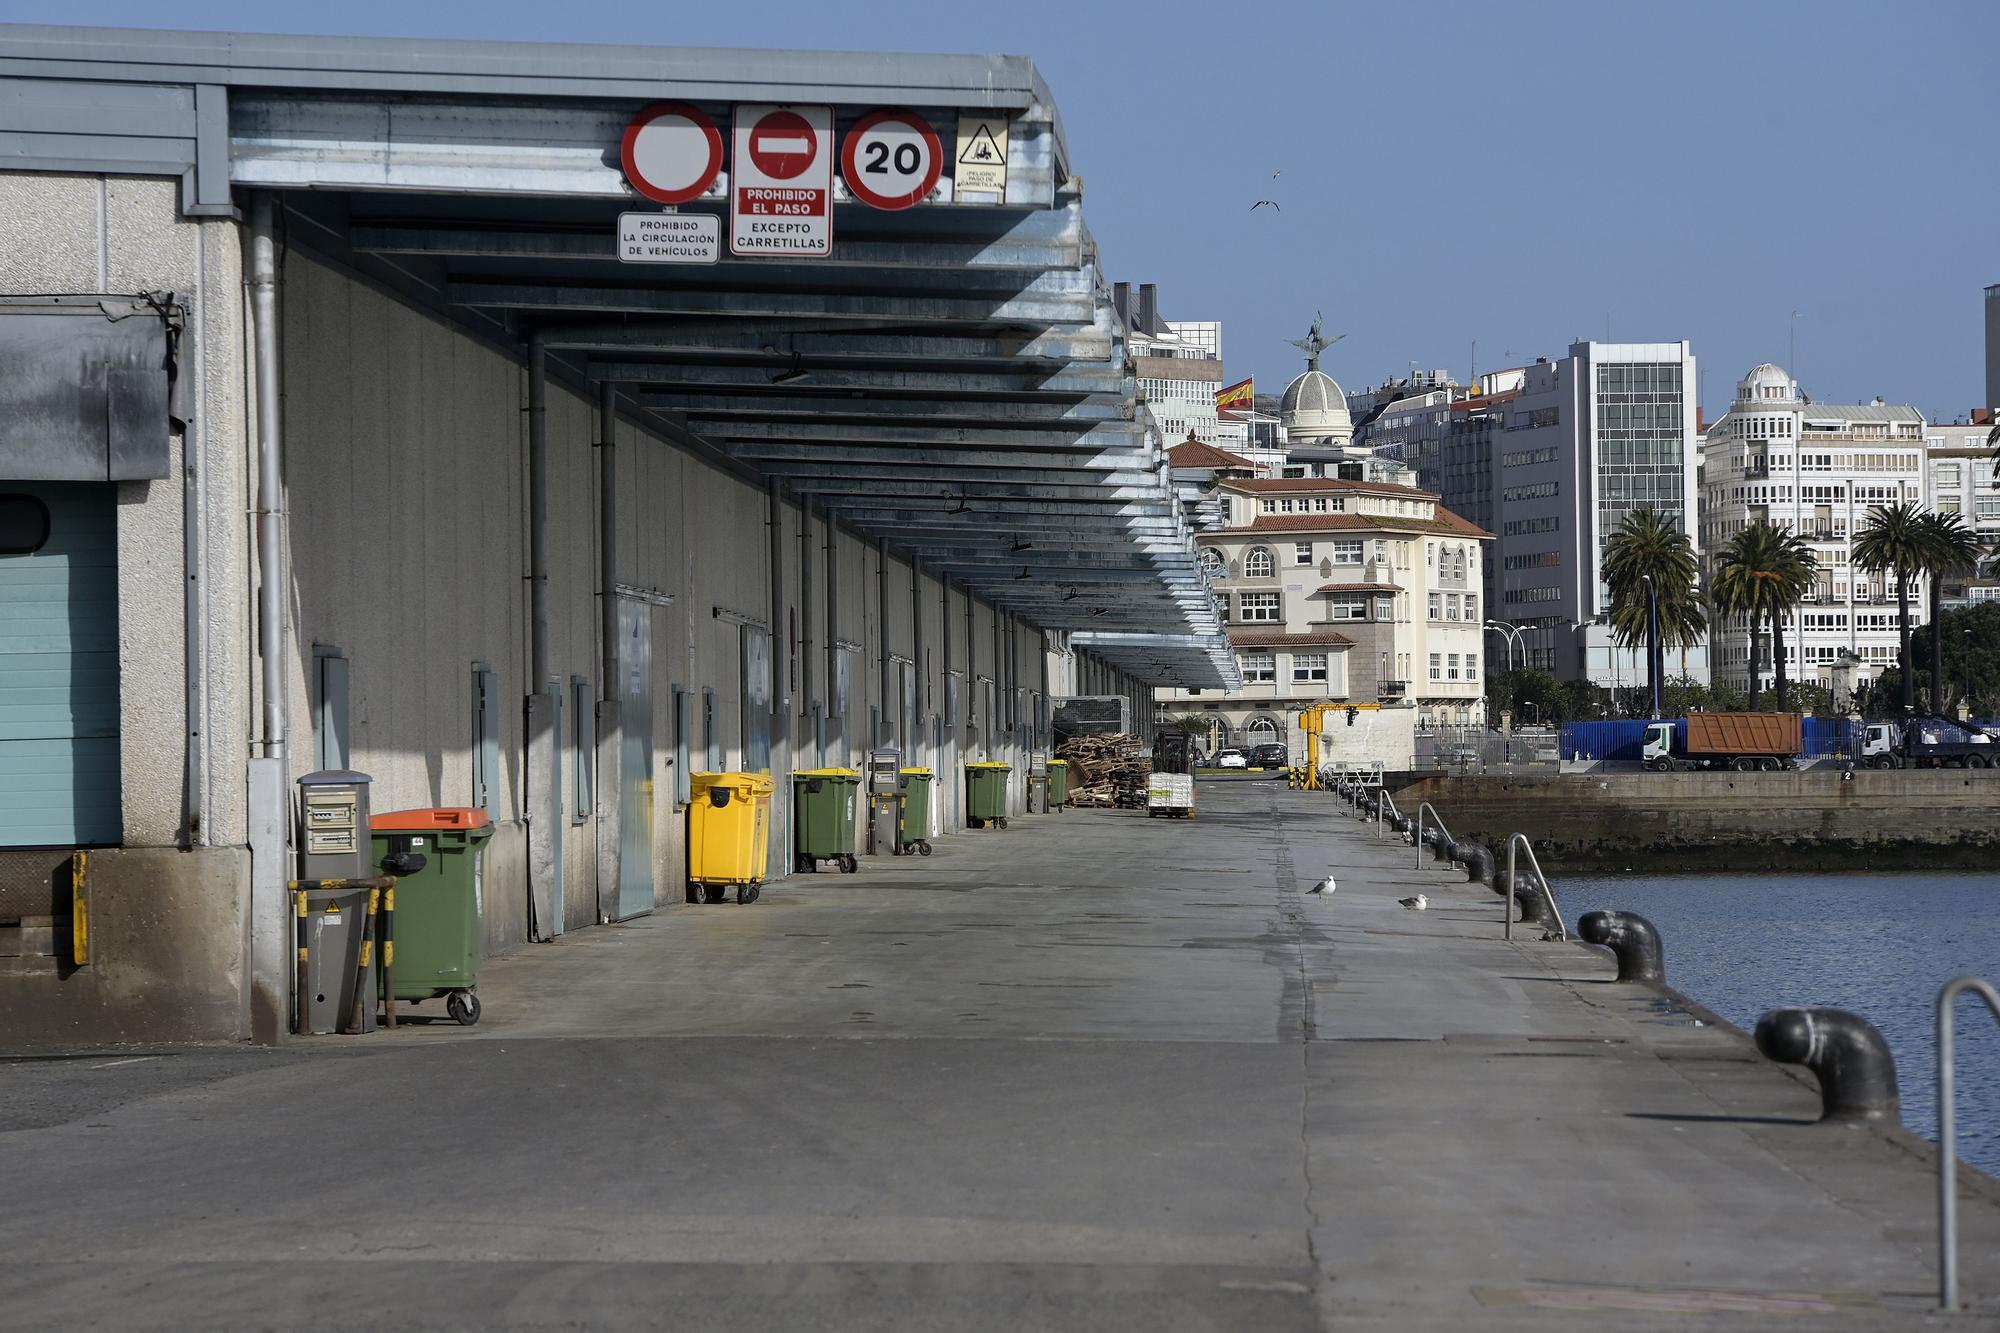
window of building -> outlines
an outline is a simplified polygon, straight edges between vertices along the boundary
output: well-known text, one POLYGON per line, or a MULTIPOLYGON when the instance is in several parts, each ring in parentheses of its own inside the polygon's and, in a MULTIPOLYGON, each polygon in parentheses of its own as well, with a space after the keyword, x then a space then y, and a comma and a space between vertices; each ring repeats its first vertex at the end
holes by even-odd
POLYGON ((1294 565, 1305 566, 1312 564, 1312 542, 1299 542, 1294 544, 1294 565))
POLYGON ((1447 593, 1444 597, 1445 617, 1446 621, 1459 621, 1461 614, 1461 595, 1454 593, 1447 593))
POLYGON ((1362 621, 1368 618, 1368 596, 1364 594, 1344 594, 1333 596, 1330 600, 1330 619, 1337 621, 1362 621))
POLYGON ((1447 655, 1447 681, 1457 681, 1460 677, 1460 654, 1453 653, 1447 655))
POLYGON ((1244 560, 1244 577, 1249 578, 1269 578, 1275 574, 1275 561, 1273 553, 1268 547, 1256 546, 1247 551, 1244 560))
POLYGON ((1247 683, 1273 683, 1276 678, 1275 658, 1271 652, 1255 652, 1242 654, 1240 659, 1243 676, 1247 683))
POLYGON ((572 721, 571 726, 572 749, 571 758, 571 823, 582 823, 591 816, 593 803, 594 719, 593 694, 591 683, 580 676, 571 676, 572 721))
POLYGON ((1315 512, 1326 513, 1329 509, 1329 502, 1327 498, 1321 497, 1315 499, 1314 504, 1315 512))
POLYGON ((1287 514, 1294 512, 1295 504, 1292 499, 1284 499, 1280 501, 1280 512, 1287 514))
POLYGON ((1465 679, 1470 680, 1478 680, 1478 654, 1466 654, 1465 659, 1465 679))
POLYGON ((1438 681, 1442 679, 1442 654, 1432 652, 1429 656, 1429 680, 1438 681))
POLYGON ((1333 542, 1333 563, 1337 565, 1360 565, 1363 561, 1363 542, 1359 540, 1343 540, 1333 542))
POLYGON ((1275 623, 1281 620, 1280 594, 1273 592, 1245 593, 1239 595, 1239 621, 1245 623, 1275 623))
POLYGON ((1480 619, 1478 594, 1469 593, 1464 595, 1464 619, 1469 622, 1478 623, 1480 619))
POLYGON ((1292 657, 1292 681, 1298 683, 1326 682, 1328 673, 1328 659, 1326 653, 1295 653, 1292 657))
POLYGON ((1261 512, 1268 514, 1276 513, 1276 504, 1273 500, 1266 499, 1261 502, 1261 512))
POLYGON ((1434 591, 1428 594, 1428 614, 1427 618, 1431 621, 1440 621, 1443 617, 1443 594, 1434 591))

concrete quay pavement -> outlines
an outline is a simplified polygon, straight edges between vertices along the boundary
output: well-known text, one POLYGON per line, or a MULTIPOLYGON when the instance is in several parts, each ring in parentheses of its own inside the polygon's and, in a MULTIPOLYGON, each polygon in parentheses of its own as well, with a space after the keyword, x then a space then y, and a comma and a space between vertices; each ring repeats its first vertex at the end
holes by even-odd
POLYGON ((1934 1316, 1934 1158, 1914 1135, 1815 1126, 1817 1093, 1674 995, 1615 982, 1608 957, 1521 931, 1502 941, 1498 899, 1367 827, 1329 797, 1267 783, 1204 783, 1195 822, 1081 810, 939 841, 937 854, 779 882, 754 906, 679 907, 486 964, 482 1024, 412 1023, 395 1033, 252 1050, 108 1051, 1 1063, 0 1329, 798 1329, 1021 1330, 1986 1328, 2000 1326, 2000 1189, 1971 1177, 1962 1193, 1962 1275, 1974 1314, 1934 1316), (1395 900, 1421 888, 1433 910, 1405 912, 1395 900), (1303 892, 1331 871, 1332 898, 1303 892))

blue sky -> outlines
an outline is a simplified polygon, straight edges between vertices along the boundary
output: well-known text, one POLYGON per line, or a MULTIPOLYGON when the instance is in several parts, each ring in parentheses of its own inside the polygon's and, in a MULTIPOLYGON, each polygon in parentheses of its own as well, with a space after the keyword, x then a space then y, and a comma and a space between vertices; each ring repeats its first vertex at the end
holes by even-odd
POLYGON ((1785 361, 1796 331, 1796 375, 1816 399, 1913 402, 1937 418, 1957 418, 1982 394, 1981 288, 2000 281, 2000 68, 2000 5, 1989 0, 1781 3, 1354 3, 1120 4, 1018 0, 991 5, 881 0, 865 5, 773 0, 653 6, 593 0, 314 4, 5 0, 0 18, 119 25, 666 44, 1011 52, 1035 57, 1061 108, 1090 219, 1112 278, 1157 282, 1169 317, 1223 319, 1228 370, 1275 391, 1299 365, 1291 347, 1318 309, 1345 338, 1325 364, 1350 389, 1425 367, 1483 368, 1561 353, 1572 338, 1692 340, 1711 417, 1725 407, 1735 379, 1759 360, 1785 361), (1248 207, 1268 195, 1283 212, 1248 207))

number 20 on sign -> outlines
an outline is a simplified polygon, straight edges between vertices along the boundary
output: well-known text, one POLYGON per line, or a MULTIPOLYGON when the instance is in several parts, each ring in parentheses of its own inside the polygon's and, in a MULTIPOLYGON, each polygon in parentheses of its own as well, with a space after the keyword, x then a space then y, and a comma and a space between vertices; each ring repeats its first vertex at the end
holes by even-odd
POLYGON ((937 134, 921 116, 905 110, 879 110, 860 118, 846 134, 841 149, 842 175, 850 193, 858 200, 880 210, 901 211, 922 203, 937 186, 942 170, 942 148, 937 134))

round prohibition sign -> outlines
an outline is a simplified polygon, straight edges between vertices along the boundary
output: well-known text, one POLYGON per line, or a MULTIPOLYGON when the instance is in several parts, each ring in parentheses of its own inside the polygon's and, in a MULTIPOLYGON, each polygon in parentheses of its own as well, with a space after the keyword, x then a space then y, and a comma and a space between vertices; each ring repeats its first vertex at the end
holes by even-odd
POLYGON ((919 205, 936 187, 942 171, 942 148, 937 134, 923 118, 909 111, 885 110, 872 112, 855 123, 843 141, 841 156, 842 174, 850 192, 859 200, 881 210, 900 211, 919 205))
POLYGON ((676 205, 699 198, 715 181, 723 164, 723 142, 717 126, 700 110, 683 102, 658 102, 641 109, 626 126, 621 143, 621 163, 628 182, 641 195, 661 204, 676 205))

